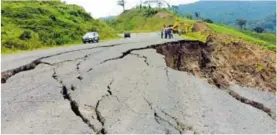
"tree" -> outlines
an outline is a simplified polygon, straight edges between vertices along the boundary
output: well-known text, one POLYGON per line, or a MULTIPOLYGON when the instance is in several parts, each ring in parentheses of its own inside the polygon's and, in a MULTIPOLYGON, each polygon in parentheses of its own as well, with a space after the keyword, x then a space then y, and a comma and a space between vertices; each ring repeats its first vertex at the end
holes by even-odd
POLYGON ((142 9, 142 4, 143 4, 142 0, 140 0, 140 3, 139 8, 142 9))
POLYGON ((173 12, 177 13, 178 10, 178 6, 176 6, 172 5, 171 7, 173 11, 173 12))
POLYGON ((157 5, 159 9, 161 9, 163 5, 164 4, 160 1, 157 1, 157 5))
POLYGON ((203 20, 205 21, 204 22, 210 23, 214 23, 213 22, 211 19, 207 18, 203 20))
POLYGON ((199 19, 200 15, 200 13, 198 12, 193 13, 195 14, 196 19, 199 19))
POLYGON ((237 19, 236 22, 237 26, 238 24, 241 30, 242 30, 243 26, 245 25, 247 21, 243 19, 237 19))
POLYGON ((186 15, 185 13, 185 17, 188 19, 192 19, 191 20, 193 19, 193 15, 189 13, 187 13, 186 15))
POLYGON ((117 3, 118 5, 123 7, 123 11, 125 11, 125 7, 126 1, 124 0, 118 0, 117 3))
POLYGON ((253 30, 258 33, 260 33, 264 32, 264 28, 260 27, 255 27, 253 30))

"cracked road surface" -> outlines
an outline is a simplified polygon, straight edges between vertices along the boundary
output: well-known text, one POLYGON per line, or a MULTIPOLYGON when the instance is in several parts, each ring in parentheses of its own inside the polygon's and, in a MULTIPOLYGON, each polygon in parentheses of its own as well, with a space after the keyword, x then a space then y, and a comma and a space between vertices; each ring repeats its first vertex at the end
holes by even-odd
MULTIPOLYGON (((275 118, 270 116, 265 112, 246 103, 247 101, 235 98, 226 91, 209 84, 207 80, 196 77, 189 73, 178 71, 168 68, 163 55, 156 53, 155 46, 170 41, 159 39, 159 34, 155 33, 136 34, 131 39, 122 39, 100 43, 35 51, 26 53, 2 56, 2 106, 1 110, 2 116, 2 133, 61 133, 75 134, 80 133, 97 133, 101 134, 112 133, 141 133, 182 134, 189 133, 193 134, 208 133, 275 133, 275 118)), ((266 92, 259 91, 253 88, 243 88, 239 86, 233 86, 229 89, 243 97, 261 104, 275 113, 275 96, 266 92)))

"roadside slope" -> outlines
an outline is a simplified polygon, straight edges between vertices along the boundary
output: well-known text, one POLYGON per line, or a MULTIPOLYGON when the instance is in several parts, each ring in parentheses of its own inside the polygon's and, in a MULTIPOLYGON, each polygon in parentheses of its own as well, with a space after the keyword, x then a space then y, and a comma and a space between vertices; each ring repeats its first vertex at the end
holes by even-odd
MULTIPOLYGON (((105 22, 114 29, 119 32, 129 32, 127 31, 136 32, 147 32, 160 31, 164 24, 168 25, 171 24, 181 28, 184 34, 183 35, 184 38, 187 39, 199 40, 205 42, 207 35, 204 34, 198 31, 195 31, 193 26, 200 21, 186 19, 167 9, 145 8, 139 9, 138 7, 133 9, 124 11, 124 12, 115 18, 111 19, 106 19, 105 22)), ((226 34, 231 36, 235 38, 240 38, 248 42, 258 45, 263 46, 265 49, 274 50, 276 49, 276 34, 268 33, 256 33, 249 31, 241 31, 232 27, 224 25, 209 23, 205 23, 214 33, 221 34, 226 34)))
POLYGON ((1 12, 2 16, 1 25, 2 32, 1 33, 2 39, 1 43, 2 45, 2 53, 8 53, 13 52, 19 50, 31 50, 43 47, 49 47, 58 46, 66 44, 79 43, 81 42, 81 38, 86 32, 91 31, 99 31, 101 39, 109 39, 117 37, 115 32, 104 23, 98 20, 94 19, 82 8, 76 5, 70 5, 57 1, 49 1, 45 2, 33 1, 1 1, 2 7, 1 12))
MULTIPOLYGON (((181 18, 176 15, 172 12, 166 9, 153 9, 155 8, 147 9, 143 8, 141 9, 133 9, 124 11, 124 12, 115 18, 113 19, 107 19, 106 21, 108 25, 114 28, 118 31, 122 32, 126 31, 139 32, 149 32, 158 31, 162 28, 164 24, 174 24, 176 20, 181 20, 179 19, 186 20, 183 18, 181 18)), ((185 21, 188 22, 192 22, 194 21, 188 20, 185 21)))

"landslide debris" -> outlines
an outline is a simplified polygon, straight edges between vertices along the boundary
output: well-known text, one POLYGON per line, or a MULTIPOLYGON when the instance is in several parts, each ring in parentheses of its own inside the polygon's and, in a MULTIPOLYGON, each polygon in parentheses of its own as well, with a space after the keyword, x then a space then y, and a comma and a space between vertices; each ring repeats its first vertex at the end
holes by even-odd
POLYGON ((157 52, 164 55, 167 66, 180 71, 184 71, 189 72, 197 76, 207 78, 209 83, 213 84, 220 88, 225 88, 232 84, 237 84, 241 86, 252 87, 258 88, 265 91, 276 92, 276 57, 274 51, 266 50, 259 46, 245 41, 240 39, 234 38, 228 35, 216 34, 210 31, 206 25, 202 23, 199 23, 194 25, 193 31, 200 32, 204 33, 208 35, 205 43, 198 41, 181 41, 177 44, 169 44, 156 47, 157 52))

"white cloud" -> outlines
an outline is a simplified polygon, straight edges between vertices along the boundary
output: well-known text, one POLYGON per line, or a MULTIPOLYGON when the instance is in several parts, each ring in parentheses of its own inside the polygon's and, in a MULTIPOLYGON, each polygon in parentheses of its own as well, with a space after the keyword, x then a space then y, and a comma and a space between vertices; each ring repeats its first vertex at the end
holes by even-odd
MULTIPOLYGON (((63 0, 61 1, 66 1, 67 4, 76 4, 82 6, 87 12, 91 13, 94 18, 96 18, 108 16, 117 15, 121 13, 123 9, 121 8, 123 7, 118 6, 117 3, 118 0, 63 0)), ((167 1, 171 4, 173 5, 182 4, 192 3, 200 0, 165 0, 167 1)), ((136 5, 140 3, 140 0, 126 0, 126 9, 129 9, 136 6, 136 5)))

